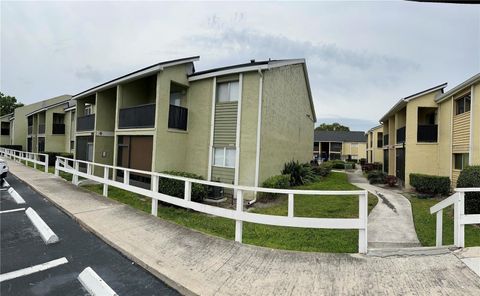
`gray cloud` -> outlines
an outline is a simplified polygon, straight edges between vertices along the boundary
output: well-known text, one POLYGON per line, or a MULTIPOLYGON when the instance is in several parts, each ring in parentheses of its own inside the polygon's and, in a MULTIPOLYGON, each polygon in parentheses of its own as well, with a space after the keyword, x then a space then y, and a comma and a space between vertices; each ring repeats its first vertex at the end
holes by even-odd
POLYGON ((80 79, 88 80, 91 82, 96 83, 101 82, 102 78, 102 74, 97 70, 95 70, 92 66, 88 65, 84 67, 76 70, 75 72, 75 76, 80 79))

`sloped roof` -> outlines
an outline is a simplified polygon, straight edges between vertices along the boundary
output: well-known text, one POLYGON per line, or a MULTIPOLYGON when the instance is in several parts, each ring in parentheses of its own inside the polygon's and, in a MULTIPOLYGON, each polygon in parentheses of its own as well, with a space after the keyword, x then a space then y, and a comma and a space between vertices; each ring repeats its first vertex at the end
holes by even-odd
POLYGON ((367 138, 364 131, 314 131, 314 141, 317 142, 366 142, 367 138))

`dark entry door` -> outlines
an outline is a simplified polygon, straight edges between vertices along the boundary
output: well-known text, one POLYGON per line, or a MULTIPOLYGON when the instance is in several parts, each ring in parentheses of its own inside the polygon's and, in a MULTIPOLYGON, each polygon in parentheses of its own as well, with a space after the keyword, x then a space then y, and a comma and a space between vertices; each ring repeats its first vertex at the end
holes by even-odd
POLYGON ((396 176, 404 182, 405 180, 405 148, 397 148, 396 151, 396 176))

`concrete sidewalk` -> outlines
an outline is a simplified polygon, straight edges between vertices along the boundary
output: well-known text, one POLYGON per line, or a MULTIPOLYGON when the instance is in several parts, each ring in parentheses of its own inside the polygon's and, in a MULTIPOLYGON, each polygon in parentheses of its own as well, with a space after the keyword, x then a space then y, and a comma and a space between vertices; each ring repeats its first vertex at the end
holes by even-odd
POLYGON ((355 254, 332 254, 295 252, 276 250, 240 244, 194 231, 160 219, 76 187, 57 177, 34 170, 13 162, 9 161, 11 172, 56 204, 80 223, 133 260, 181 292, 187 294, 210 295, 409 295, 480 295, 480 278, 452 253, 428 256, 394 257, 385 258, 364 256, 355 254))

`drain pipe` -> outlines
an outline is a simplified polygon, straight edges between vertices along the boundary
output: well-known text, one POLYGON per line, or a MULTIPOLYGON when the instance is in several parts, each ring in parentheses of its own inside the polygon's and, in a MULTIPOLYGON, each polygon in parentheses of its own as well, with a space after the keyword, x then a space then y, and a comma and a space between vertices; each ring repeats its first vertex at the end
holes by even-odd
MULTIPOLYGON (((258 181, 259 183, 259 166, 260 158, 261 138, 261 134, 262 114, 262 110, 263 88, 263 74, 261 69, 258 69, 259 77, 260 75, 259 82, 258 107, 257 126, 256 149, 255 175, 254 186, 257 187, 259 186, 258 181)), ((254 192, 254 199, 248 202, 247 207, 253 205, 257 200, 257 196, 258 192, 254 192)))

